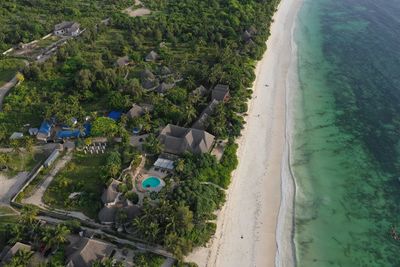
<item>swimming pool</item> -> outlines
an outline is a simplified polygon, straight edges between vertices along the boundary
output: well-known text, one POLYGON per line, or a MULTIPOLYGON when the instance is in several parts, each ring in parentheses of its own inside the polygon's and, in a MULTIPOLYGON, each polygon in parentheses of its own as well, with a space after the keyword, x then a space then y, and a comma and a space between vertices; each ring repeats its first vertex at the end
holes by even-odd
POLYGON ((156 188, 161 185, 161 180, 157 177, 152 176, 147 178, 142 181, 142 186, 144 189, 149 188, 156 188))

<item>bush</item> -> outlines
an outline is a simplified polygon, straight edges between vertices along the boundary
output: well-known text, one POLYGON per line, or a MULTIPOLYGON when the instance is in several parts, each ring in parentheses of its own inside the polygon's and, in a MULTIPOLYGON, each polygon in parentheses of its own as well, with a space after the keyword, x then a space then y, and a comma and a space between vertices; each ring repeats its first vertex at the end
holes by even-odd
POLYGON ((119 184, 118 187, 118 191, 124 194, 128 192, 128 188, 126 184, 122 183, 123 184, 119 184))
POLYGON ((150 192, 150 199, 155 200, 158 198, 158 193, 156 192, 150 192))
POLYGON ((76 220, 67 220, 69 221, 65 221, 64 224, 71 232, 76 234, 80 232, 81 230, 81 225, 80 221, 76 220))
POLYGON ((103 168, 105 177, 108 178, 115 178, 119 173, 121 169, 121 159, 120 154, 118 151, 114 151, 110 153, 109 153, 108 157, 107 157, 105 166, 103 168))
POLYGON ((115 121, 110 118, 106 117, 98 117, 93 123, 91 134, 94 136, 98 136, 115 137, 118 132, 118 127, 115 121))
POLYGON ((133 187, 131 176, 128 175, 126 179, 125 178, 126 185, 128 189, 128 191, 130 191, 134 188, 133 187))
POLYGON ((134 258, 135 266, 146 267, 160 267, 164 262, 165 258, 162 257, 151 253, 145 253, 141 254, 137 254, 134 258))
POLYGON ((191 262, 186 263, 188 262, 178 262, 172 267, 197 267, 199 266, 195 263, 191 262))
POLYGON ((126 193, 125 196, 128 200, 130 200, 133 204, 137 204, 139 201, 139 197, 137 193, 130 191, 126 193))

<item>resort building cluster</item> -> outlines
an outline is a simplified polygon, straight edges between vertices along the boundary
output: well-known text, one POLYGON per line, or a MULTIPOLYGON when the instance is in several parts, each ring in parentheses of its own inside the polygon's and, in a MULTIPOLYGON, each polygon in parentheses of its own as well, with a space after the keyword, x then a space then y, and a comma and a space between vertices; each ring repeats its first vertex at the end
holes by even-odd
MULTIPOLYGON (((202 85, 190 92, 185 91, 185 97, 201 99, 201 103, 193 104, 194 114, 186 123, 167 119, 160 120, 151 131, 144 129, 142 121, 155 113, 155 103, 145 97, 136 102, 136 98, 119 110, 108 106, 107 110, 84 112, 76 118, 61 119, 55 115, 43 116, 36 123, 28 124, 7 136, 12 141, 25 140, 27 136, 34 141, 33 148, 43 152, 44 158, 28 172, 18 191, 13 194, 9 202, 19 208, 29 203, 40 209, 41 216, 38 224, 54 226, 66 221, 75 220, 83 224, 78 233, 69 233, 65 249, 65 267, 88 267, 109 258, 124 262, 124 266, 137 266, 132 262, 134 251, 130 249, 122 249, 118 246, 119 238, 124 238, 133 232, 132 221, 144 212, 146 205, 155 205, 159 203, 163 188, 176 188, 178 184, 173 175, 179 175, 177 166, 190 154, 198 155, 209 154, 217 156, 215 162, 221 159, 227 140, 220 140, 212 134, 209 125, 210 120, 216 113, 217 108, 226 104, 231 98, 229 85, 217 84, 208 88, 202 85), (73 188, 73 192, 68 192, 68 198, 63 199, 65 206, 52 206, 44 200, 53 180, 64 170, 72 171, 78 164, 74 156, 96 157, 107 156, 116 151, 120 154, 114 158, 110 157, 100 163, 108 166, 95 166, 102 170, 113 164, 117 165, 106 177, 98 177, 97 183, 101 184, 103 193, 95 196, 82 193, 86 177, 79 177, 80 181, 71 187, 71 180, 66 174, 60 183, 66 188, 73 188), (84 212, 71 209, 68 204, 92 200, 96 218, 88 217, 84 212), (96 121, 100 118, 112 123, 101 135, 93 134, 96 121), (160 146, 156 153, 151 153, 146 150, 149 140, 160 146), (121 163, 126 153, 129 157, 129 164, 121 163), (122 127, 124 131, 115 130, 112 126, 122 127), (113 129, 117 134, 108 135, 113 129)), ((143 69, 134 73, 137 84, 149 95, 163 99, 174 89, 179 89, 179 85, 183 80, 182 75, 160 60, 163 54, 159 50, 155 49, 140 59, 144 65, 143 69)), ((64 21, 54 26, 51 35, 56 40, 45 48, 39 48, 36 44, 20 45, 15 52, 38 63, 43 63, 57 52, 66 42, 79 36, 85 31, 77 21, 64 21)), ((33 264, 46 262, 58 251, 41 246, 39 242, 16 242, 5 247, 0 256, 0 266, 7 266, 15 256, 25 252, 30 253, 33 264)), ((125 70, 134 64, 132 58, 124 53, 112 59, 111 68, 125 74, 125 70)), ((251 42, 252 32, 247 32, 245 37, 251 42)), ((160 250, 152 249, 159 254, 172 255, 160 250)), ((128 245, 136 244, 137 240, 129 240, 128 245)), ((125 81, 129 74, 129 70, 124 77, 125 81)), ((159 47, 166 46, 162 42, 159 47)))

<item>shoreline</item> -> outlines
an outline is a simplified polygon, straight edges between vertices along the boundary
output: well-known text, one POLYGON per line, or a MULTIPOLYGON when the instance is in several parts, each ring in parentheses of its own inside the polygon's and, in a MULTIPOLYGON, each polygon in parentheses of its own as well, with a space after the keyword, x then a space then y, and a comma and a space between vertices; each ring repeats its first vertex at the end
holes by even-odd
POLYGON ((285 148, 282 160, 282 172, 281 176, 282 184, 282 198, 278 217, 277 232, 277 252, 275 260, 275 266, 279 267, 292 266, 297 266, 295 235, 295 213, 296 191, 296 181, 294 172, 292 167, 293 147, 292 143, 294 136, 295 127, 294 122, 294 112, 297 112, 295 100, 297 94, 300 87, 298 57, 298 49, 295 40, 295 31, 297 26, 298 16, 303 0, 299 0, 294 22, 291 29, 291 39, 290 46, 291 58, 286 79, 285 98, 285 148))
POLYGON ((290 110, 287 103, 289 99, 288 88, 293 85, 290 80, 297 77, 297 56, 294 49, 293 32, 298 12, 302 1, 292 0, 282 0, 278 6, 278 10, 274 15, 274 21, 271 26, 271 34, 267 42, 267 50, 255 68, 256 78, 253 84, 253 91, 252 98, 249 103, 249 109, 245 128, 238 140, 239 146, 238 154, 239 164, 232 176, 232 182, 228 190, 226 203, 218 213, 217 228, 215 235, 206 247, 195 249, 185 260, 197 263, 200 267, 207 266, 227 267, 242 266, 293 266, 295 257, 293 243, 293 216, 294 186, 290 194, 290 182, 293 178, 288 174, 289 166, 289 142, 291 134, 290 119, 290 110))

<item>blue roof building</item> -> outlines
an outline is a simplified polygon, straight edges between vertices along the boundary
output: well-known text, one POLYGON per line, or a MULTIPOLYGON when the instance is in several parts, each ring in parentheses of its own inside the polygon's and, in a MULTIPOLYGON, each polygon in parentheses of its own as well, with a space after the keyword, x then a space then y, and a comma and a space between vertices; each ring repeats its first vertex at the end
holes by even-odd
POLYGON ((91 132, 92 125, 91 124, 87 122, 87 124, 86 122, 83 126, 85 130, 84 131, 84 136, 90 136, 91 132))
POLYGON ((86 122, 83 126, 84 129, 85 127, 84 136, 89 136, 92 131, 92 126, 91 124, 87 122, 87 124, 86 122))
POLYGON ((50 137, 52 128, 52 124, 47 121, 43 121, 38 131, 37 135, 36 135, 38 140, 47 141, 48 138, 50 137))
POLYGON ((111 111, 108 115, 108 117, 116 121, 117 121, 121 118, 122 114, 122 112, 118 111, 111 111))
POLYGON ((66 130, 64 131, 59 131, 56 136, 58 140, 59 139, 65 139, 74 138, 78 138, 82 135, 81 134, 80 130, 66 130))

